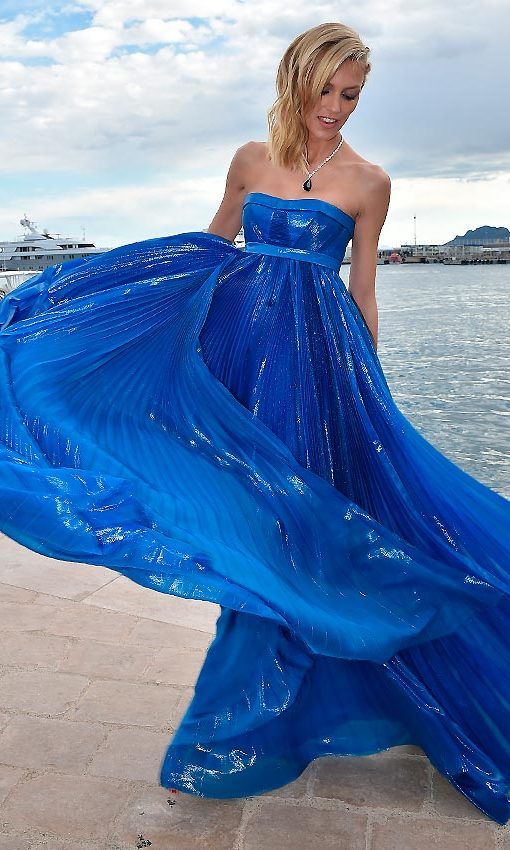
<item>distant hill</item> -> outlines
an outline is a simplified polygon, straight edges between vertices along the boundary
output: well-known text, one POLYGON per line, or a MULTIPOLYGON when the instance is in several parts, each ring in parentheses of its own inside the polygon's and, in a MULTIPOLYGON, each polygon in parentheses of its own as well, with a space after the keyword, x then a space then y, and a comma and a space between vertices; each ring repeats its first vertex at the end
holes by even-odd
POLYGON ((484 245, 488 242, 497 241, 508 241, 510 236, 510 230, 505 227, 482 226, 473 230, 469 230, 462 236, 458 235, 448 242, 442 244, 446 246, 461 245, 484 245))

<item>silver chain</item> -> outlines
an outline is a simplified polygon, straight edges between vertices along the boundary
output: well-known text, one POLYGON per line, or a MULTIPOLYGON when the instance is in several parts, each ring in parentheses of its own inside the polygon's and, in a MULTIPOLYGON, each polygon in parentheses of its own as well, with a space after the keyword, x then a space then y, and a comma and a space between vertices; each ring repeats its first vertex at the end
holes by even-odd
MULTIPOLYGON (((305 185, 318 170, 329 161, 340 148, 344 140, 342 134, 341 135, 340 142, 330 155, 319 165, 309 173, 304 185, 305 185)), ((305 157, 305 161, 308 169, 309 168, 309 164, 307 156, 307 147, 305 144, 305 150, 306 152, 305 157)))

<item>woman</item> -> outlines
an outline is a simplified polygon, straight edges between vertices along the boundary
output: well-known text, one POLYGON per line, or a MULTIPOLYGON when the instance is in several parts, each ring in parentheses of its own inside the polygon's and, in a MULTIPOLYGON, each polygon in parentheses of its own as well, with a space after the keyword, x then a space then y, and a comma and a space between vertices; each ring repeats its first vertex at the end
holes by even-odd
POLYGON ((390 196, 390 178, 381 168, 366 161, 343 139, 340 130, 355 110, 371 66, 368 60, 369 49, 362 45, 356 32, 348 27, 336 24, 325 24, 299 36, 289 46, 278 68, 277 87, 280 96, 269 113, 269 144, 249 142, 237 151, 230 166, 224 198, 208 230, 233 241, 241 229, 243 200, 249 191, 256 190, 283 197, 307 197, 300 172, 319 171, 313 181, 313 195, 331 203, 350 214, 356 223, 352 244, 352 259, 349 288, 370 328, 373 338, 377 340, 378 319, 375 292, 376 259, 379 236, 387 214, 390 196), (316 70, 314 85, 306 85, 307 58, 326 50, 329 41, 331 46, 316 70), (295 69, 293 77, 288 69, 293 65, 295 69), (342 151, 334 151, 340 141, 342 151), (319 170, 326 159, 324 170, 319 170))
POLYGON ((278 69, 278 99, 269 114, 269 144, 250 143, 238 149, 229 172, 224 199, 207 232, 192 232, 123 246, 90 261, 55 266, 15 290, 1 305, 0 529, 23 544, 52 557, 108 566, 157 591, 220 603, 221 614, 191 702, 161 765, 161 784, 201 796, 234 797, 257 794, 291 782, 318 756, 373 753, 399 744, 417 743, 456 788, 499 824, 508 820, 510 678, 508 674, 509 502, 462 471, 425 440, 395 406, 377 356, 377 312, 374 291, 377 240, 389 205, 389 178, 380 168, 365 161, 344 142, 340 130, 355 107, 370 68, 367 49, 353 30, 340 24, 321 24, 293 40, 278 69), (353 247, 349 293, 337 272, 350 239, 353 247), (231 243, 242 222, 247 245, 242 252, 231 243))

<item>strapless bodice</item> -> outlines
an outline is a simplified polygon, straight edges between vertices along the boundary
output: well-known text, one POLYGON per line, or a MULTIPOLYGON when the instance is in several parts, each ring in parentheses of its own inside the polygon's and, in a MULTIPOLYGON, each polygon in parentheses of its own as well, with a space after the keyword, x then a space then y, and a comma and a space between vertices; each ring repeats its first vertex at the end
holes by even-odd
POLYGON ((346 248, 353 235, 355 222, 352 217, 331 203, 314 198, 294 199, 285 199, 259 192, 250 192, 245 197, 243 207, 243 225, 246 250, 314 262, 338 270, 345 255, 346 248))

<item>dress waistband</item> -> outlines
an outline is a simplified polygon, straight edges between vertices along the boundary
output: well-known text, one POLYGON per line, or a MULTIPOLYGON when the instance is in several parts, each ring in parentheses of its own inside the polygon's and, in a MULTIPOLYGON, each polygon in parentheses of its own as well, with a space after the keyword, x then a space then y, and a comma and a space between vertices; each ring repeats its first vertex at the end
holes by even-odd
POLYGON ((323 265, 328 267, 338 272, 340 267, 340 262, 325 254, 308 251, 301 249, 260 242, 247 242, 245 245, 245 251, 250 252, 282 257, 323 265))

